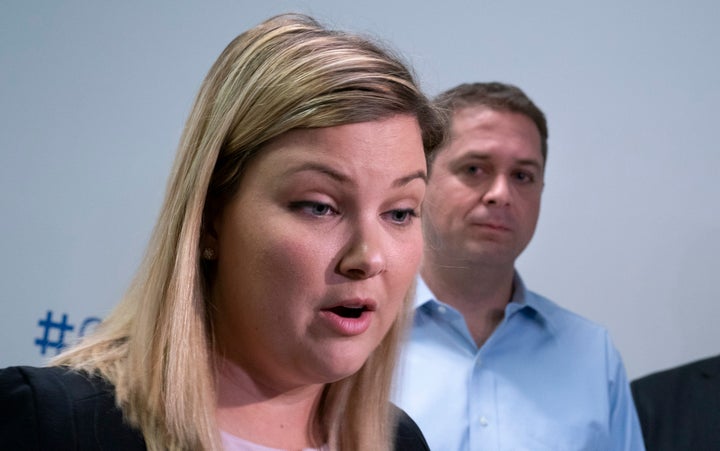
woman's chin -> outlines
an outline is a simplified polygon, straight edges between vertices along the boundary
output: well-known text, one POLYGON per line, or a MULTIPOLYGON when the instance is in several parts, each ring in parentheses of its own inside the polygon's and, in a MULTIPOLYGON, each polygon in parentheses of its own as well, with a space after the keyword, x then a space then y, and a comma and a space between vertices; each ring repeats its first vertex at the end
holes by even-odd
POLYGON ((320 361, 316 361, 315 369, 322 375, 325 383, 335 382, 351 376, 361 369, 369 357, 370 353, 361 353, 356 349, 343 353, 323 356, 320 361))

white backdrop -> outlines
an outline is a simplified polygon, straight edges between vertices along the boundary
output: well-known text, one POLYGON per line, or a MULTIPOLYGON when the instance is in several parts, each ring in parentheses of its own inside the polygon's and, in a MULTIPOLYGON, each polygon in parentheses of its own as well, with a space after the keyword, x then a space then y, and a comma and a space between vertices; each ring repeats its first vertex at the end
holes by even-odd
POLYGON ((56 353, 52 345, 70 340, 90 329, 121 297, 139 262, 156 217, 182 126, 203 76, 225 45, 236 35, 269 16, 286 11, 310 12, 326 24, 368 33, 387 41, 414 65, 424 87, 431 95, 461 82, 497 80, 518 84, 545 110, 550 124, 550 149, 542 213, 534 241, 518 263, 529 287, 608 327, 625 360, 630 378, 720 352, 720 298, 714 288, 720 250, 720 225, 717 139, 720 98, 720 1, 674 1, 471 1, 449 0, 423 5, 416 1, 160 1, 0 0, 0 288, 0 365, 39 364, 56 353))

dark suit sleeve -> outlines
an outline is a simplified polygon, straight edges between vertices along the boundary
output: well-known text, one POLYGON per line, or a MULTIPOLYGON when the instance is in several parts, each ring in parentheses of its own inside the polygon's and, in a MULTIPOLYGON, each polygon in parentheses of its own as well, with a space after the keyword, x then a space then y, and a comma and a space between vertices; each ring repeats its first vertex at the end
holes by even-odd
POLYGON ((652 391, 652 381, 648 382, 648 379, 642 380, 634 380, 630 385, 642 432, 644 441, 647 449, 649 441, 649 437, 652 433, 652 426, 654 422, 653 418, 652 399, 653 398, 652 391))
POLYGON ((395 438, 395 451, 429 451, 429 447, 420 429, 408 414, 396 406, 393 406, 393 413, 397 420, 397 428, 395 438))

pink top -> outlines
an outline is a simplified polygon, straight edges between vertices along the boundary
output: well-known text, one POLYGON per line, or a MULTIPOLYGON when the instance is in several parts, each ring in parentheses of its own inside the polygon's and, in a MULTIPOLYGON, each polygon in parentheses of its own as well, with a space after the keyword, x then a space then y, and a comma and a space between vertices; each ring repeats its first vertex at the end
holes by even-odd
MULTIPOLYGON (((223 446, 226 451, 285 451, 280 449, 263 446, 243 439, 221 430, 221 437, 223 446)), ((301 451, 329 451, 328 445, 324 445, 319 448, 305 448, 301 451)))

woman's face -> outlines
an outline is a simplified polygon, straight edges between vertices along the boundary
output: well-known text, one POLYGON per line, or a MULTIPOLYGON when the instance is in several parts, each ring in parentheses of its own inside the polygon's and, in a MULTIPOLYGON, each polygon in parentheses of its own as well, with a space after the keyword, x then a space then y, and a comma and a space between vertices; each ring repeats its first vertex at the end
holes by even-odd
POLYGON ((293 130, 271 141, 247 168, 236 194, 215 219, 209 241, 217 251, 217 275, 212 286, 215 309, 213 320, 217 341, 224 356, 241 366, 254 380, 279 390, 334 381, 355 373, 381 341, 399 313, 422 254, 422 234, 418 216, 426 185, 426 166, 418 120, 405 114, 383 120, 317 129, 293 130))

